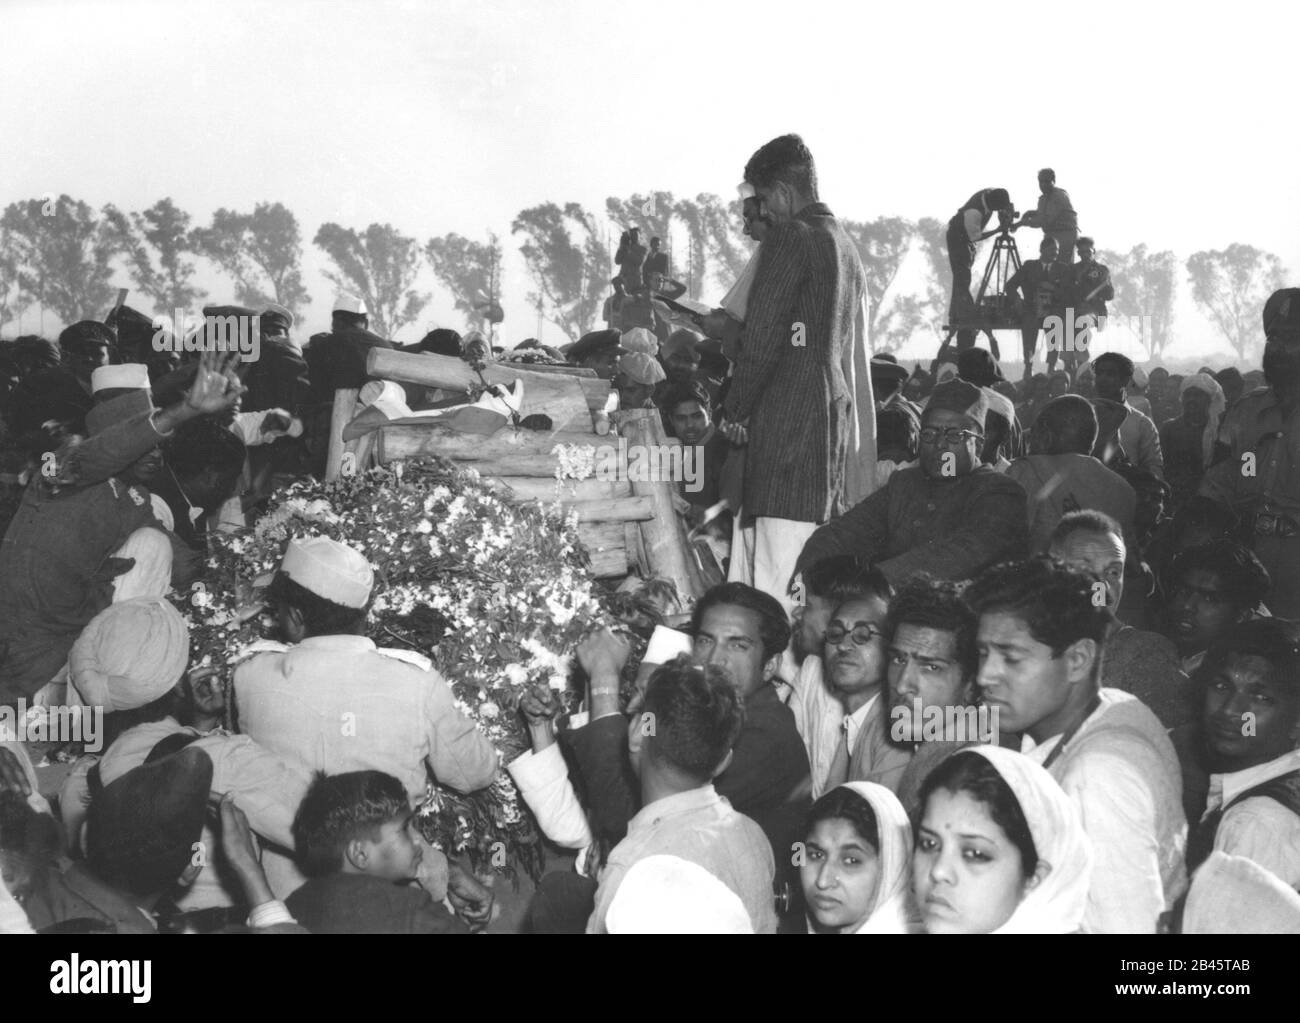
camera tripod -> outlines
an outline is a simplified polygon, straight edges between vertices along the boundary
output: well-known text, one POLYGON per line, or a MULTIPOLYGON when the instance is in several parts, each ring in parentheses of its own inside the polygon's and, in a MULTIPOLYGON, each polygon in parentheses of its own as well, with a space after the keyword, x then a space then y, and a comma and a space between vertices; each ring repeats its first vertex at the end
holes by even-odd
POLYGON ((1022 262, 1010 228, 1004 227, 997 233, 974 303, 952 318, 961 322, 946 324, 944 328, 947 332, 935 361, 935 367, 944 362, 950 350, 953 337, 957 338, 956 350, 961 351, 974 346, 976 333, 982 330, 988 338, 991 352, 996 360, 1000 360, 1000 350, 993 331, 997 329, 1019 329, 1021 324, 1014 297, 1006 292, 1006 282, 1021 268, 1022 262))

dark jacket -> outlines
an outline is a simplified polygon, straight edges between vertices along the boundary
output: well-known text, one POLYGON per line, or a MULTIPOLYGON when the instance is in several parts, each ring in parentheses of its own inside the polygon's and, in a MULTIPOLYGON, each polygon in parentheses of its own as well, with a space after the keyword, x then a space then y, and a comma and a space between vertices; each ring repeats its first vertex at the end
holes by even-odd
POLYGON ((1027 495, 1020 484, 982 465, 965 476, 928 478, 920 467, 903 468, 892 474, 885 485, 843 516, 819 528, 807 541, 796 565, 796 573, 827 557, 843 554, 854 554, 878 566, 894 586, 920 571, 951 581, 969 578, 991 564, 1028 556, 1027 495))
MULTIPOLYGON (((790 843, 797 841, 810 803, 810 770, 806 749, 798 733, 792 711, 782 703, 774 688, 766 685, 745 702, 745 723, 734 747, 731 765, 713 781, 716 789, 738 811, 752 818, 766 833, 779 863, 790 862, 790 843)), ((621 715, 610 715, 564 735, 567 749, 577 766, 578 776, 600 837, 614 844, 625 836, 628 822, 640 808, 639 786, 631 767, 628 752, 628 721, 621 715)))
POLYGON ((65 461, 56 459, 54 477, 36 473, 0 546, 0 705, 37 692, 62 667, 76 638, 88 622, 111 602, 111 582, 131 565, 111 556, 138 527, 153 526, 162 530, 154 516, 147 489, 112 478, 161 441, 147 414, 142 414, 110 428, 70 450, 65 461))
POLYGON ((398 885, 372 876, 338 873, 310 880, 284 900, 295 920, 313 934, 437 934, 468 933, 468 928, 442 906, 437 904, 426 891, 413 885, 398 885))
POLYGON ((790 221, 775 226, 763 242, 746 314, 744 342, 724 405, 726 417, 733 422, 748 421, 749 431, 744 498, 745 517, 774 517, 806 522, 823 522, 842 511, 853 397, 844 372, 846 350, 856 343, 855 323, 865 292, 865 275, 857 250, 825 204, 813 202, 790 221))

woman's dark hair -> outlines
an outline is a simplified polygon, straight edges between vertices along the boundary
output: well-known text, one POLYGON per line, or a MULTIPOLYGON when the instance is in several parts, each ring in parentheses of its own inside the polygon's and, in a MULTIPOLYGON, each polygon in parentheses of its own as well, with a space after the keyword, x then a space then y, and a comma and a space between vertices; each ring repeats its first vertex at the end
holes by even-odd
POLYGON ((848 821, 863 840, 878 854, 880 849, 879 830, 876 816, 869 802, 851 788, 839 786, 822 795, 813 805, 809 813, 805 828, 805 835, 809 834, 817 823, 824 820, 841 819, 848 821))
POLYGON ((1038 864, 1038 855, 1027 821, 1014 793, 989 760, 977 753, 964 751, 952 755, 940 763, 926 778, 921 788, 920 805, 924 808, 933 792, 939 788, 954 794, 964 793, 985 806, 991 818, 1003 831, 1021 855, 1023 876, 1027 881, 1034 873, 1038 864))
POLYGON ((283 604, 297 608, 302 614, 305 627, 309 636, 341 634, 353 632, 361 625, 367 614, 367 609, 345 607, 316 594, 297 583, 282 571, 278 570, 267 592, 268 600, 277 607, 283 604))
POLYGON ((763 648, 764 662, 784 652, 789 644, 791 633, 789 618, 782 606, 774 597, 749 585, 737 582, 728 582, 710 588, 698 602, 691 622, 690 631, 692 637, 698 633, 705 613, 713 607, 723 605, 738 606, 755 612, 760 618, 760 638, 763 648))

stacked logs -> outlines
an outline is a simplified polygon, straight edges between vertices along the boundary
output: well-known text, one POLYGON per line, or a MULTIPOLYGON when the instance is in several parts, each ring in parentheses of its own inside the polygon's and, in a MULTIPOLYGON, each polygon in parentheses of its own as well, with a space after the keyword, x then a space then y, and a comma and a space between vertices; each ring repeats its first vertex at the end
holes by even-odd
MULTIPOLYGON (((578 513, 579 535, 591 556, 593 574, 599 578, 620 578, 635 569, 643 575, 671 579, 689 607, 703 591, 703 580, 688 545, 685 528, 674 506, 675 481, 644 479, 629 471, 629 451, 667 451, 669 444, 657 409, 639 409, 611 415, 617 433, 598 436, 595 425, 609 399, 609 383, 579 369, 564 374, 549 366, 543 373, 496 362, 482 372, 487 383, 509 384, 516 379, 523 380, 527 413, 529 396, 548 395, 563 387, 571 396, 580 393, 587 408, 570 415, 561 412, 561 429, 553 431, 520 430, 508 425, 489 437, 461 433, 439 422, 400 421, 383 426, 373 440, 375 455, 380 464, 426 456, 440 456, 474 468, 495 484, 511 501, 555 503, 578 513), (595 465, 618 466, 611 479, 557 479, 561 447, 595 448, 595 465)), ((461 359, 374 349, 367 358, 367 372, 372 378, 462 391, 479 382, 476 372, 461 359)), ((342 431, 355 406, 355 395, 340 394, 335 407, 329 472, 336 476, 343 460, 332 453, 342 450, 342 431)), ((555 398, 554 407, 564 409, 562 400, 555 398)))

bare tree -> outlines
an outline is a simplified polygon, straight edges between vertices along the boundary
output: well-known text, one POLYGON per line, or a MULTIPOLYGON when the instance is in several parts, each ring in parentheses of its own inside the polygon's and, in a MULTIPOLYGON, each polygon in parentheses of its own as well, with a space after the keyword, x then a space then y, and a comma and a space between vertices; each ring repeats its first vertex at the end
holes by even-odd
POLYGON ((553 202, 522 210, 512 223, 512 234, 523 235, 520 250, 536 290, 529 295, 529 301, 549 311, 549 319, 574 341, 593 328, 603 292, 608 291, 611 256, 596 218, 577 203, 568 203, 562 208, 553 202))
POLYGON ((383 337, 391 337, 403 326, 414 321, 430 299, 430 294, 416 292, 413 286, 420 270, 420 250, 416 239, 403 235, 390 224, 371 224, 362 233, 327 222, 316 233, 314 242, 333 263, 336 269, 324 271, 326 278, 342 290, 352 291, 363 297, 370 312, 372 328, 383 337))
POLYGON ((873 351, 888 352, 901 347, 924 321, 924 306, 917 296, 890 294, 917 235, 917 227, 913 222, 897 217, 881 217, 871 222, 840 221, 858 250, 865 270, 869 305, 869 337, 873 351))
POLYGON ((120 240, 110 221, 115 211, 110 207, 99 213, 85 203, 61 194, 56 201, 53 197, 12 203, 0 217, 0 226, 7 235, 9 257, 15 269, 18 287, 54 312, 65 324, 88 318, 101 318, 108 313, 114 297, 112 259, 120 250, 120 240))
POLYGON ((1193 298, 1232 346, 1244 362, 1260 341, 1260 310, 1271 292, 1283 286, 1285 273, 1280 257, 1245 244, 1235 243, 1223 250, 1195 252, 1186 262, 1193 298))
POLYGON ((297 317, 311 299, 302 281, 301 265, 302 249, 300 229, 295 216, 282 203, 257 203, 251 215, 222 208, 215 211, 210 227, 194 229, 191 240, 195 250, 213 262, 236 282, 236 298, 241 304, 258 307, 274 301, 286 307, 297 317))
POLYGON ((490 305, 501 303, 501 248, 497 236, 489 232, 487 244, 453 234, 429 239, 423 250, 436 276, 452 295, 454 307, 465 315, 467 326, 472 329, 484 329, 490 305))
POLYGON ((183 258, 188 254, 197 254, 190 229, 191 216, 177 208, 170 198, 164 198, 143 212, 132 212, 128 217, 115 209, 106 212, 113 230, 117 233, 130 275, 137 288, 151 300, 154 311, 163 312, 190 308, 207 294, 191 283, 195 270, 194 262, 183 258))

